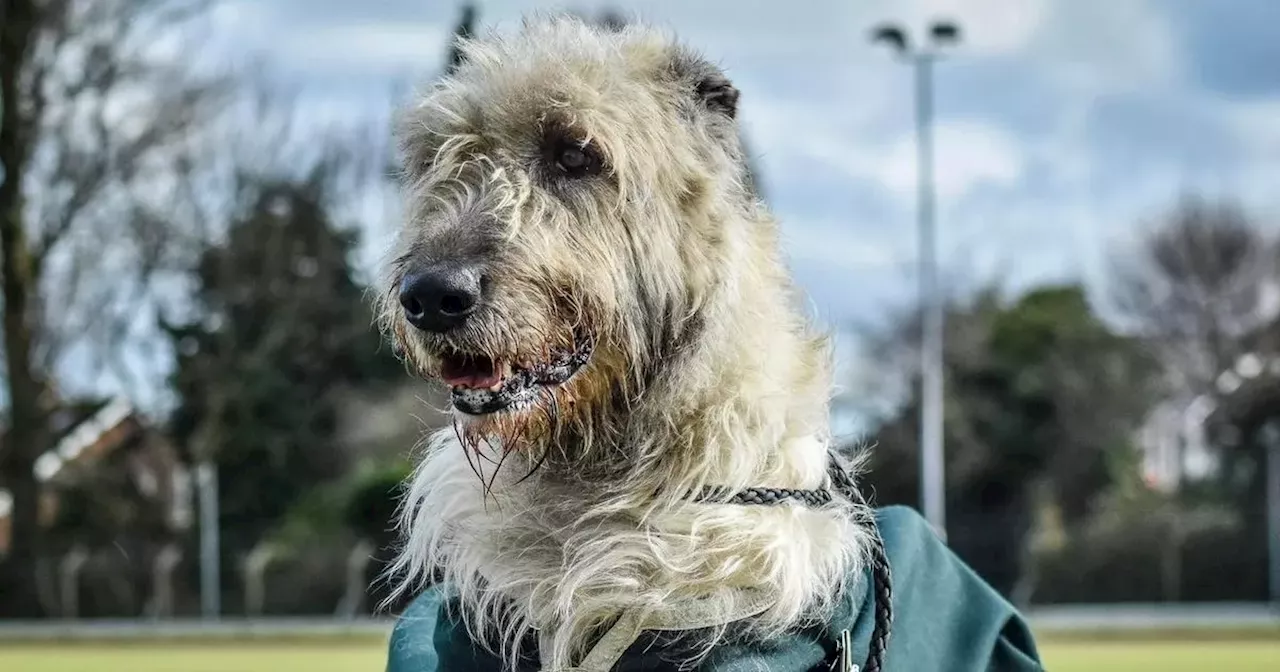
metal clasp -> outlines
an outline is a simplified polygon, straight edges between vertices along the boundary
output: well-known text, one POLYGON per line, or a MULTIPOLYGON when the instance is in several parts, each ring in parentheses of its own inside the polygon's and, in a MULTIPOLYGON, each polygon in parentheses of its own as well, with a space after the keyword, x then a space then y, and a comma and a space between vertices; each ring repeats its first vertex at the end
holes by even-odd
POLYGON ((837 659, 831 668, 831 672, 860 672, 860 667, 854 663, 853 656, 852 636, 850 630, 846 629, 841 632, 837 644, 837 659))

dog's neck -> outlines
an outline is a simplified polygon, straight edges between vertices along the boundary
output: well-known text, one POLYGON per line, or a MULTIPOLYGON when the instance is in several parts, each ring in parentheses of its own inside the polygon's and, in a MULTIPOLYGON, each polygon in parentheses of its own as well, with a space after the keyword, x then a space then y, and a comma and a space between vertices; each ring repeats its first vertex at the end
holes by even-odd
POLYGON ((625 424, 635 432, 617 435, 616 445, 591 447, 627 455, 628 470, 620 479, 594 484, 561 467, 538 470, 522 481, 530 464, 520 453, 510 455, 488 488, 476 474, 477 465, 492 473, 498 455, 468 455, 449 429, 437 435, 413 482, 406 511, 407 545, 395 569, 419 576, 439 572, 458 594, 474 634, 498 632, 508 652, 530 628, 540 631, 543 666, 569 666, 586 649, 592 634, 624 613, 669 613, 671 606, 702 601, 702 627, 715 628, 748 615, 747 629, 767 636, 811 618, 821 618, 838 598, 845 578, 863 562, 866 512, 840 497, 822 510, 695 503, 688 496, 709 485, 735 490, 750 487, 820 488, 824 483, 827 461, 827 406, 829 359, 824 340, 810 335, 803 320, 777 291, 776 277, 769 286, 735 288, 746 300, 707 321, 716 326, 690 356, 690 371, 658 382, 630 412, 652 416, 625 424))

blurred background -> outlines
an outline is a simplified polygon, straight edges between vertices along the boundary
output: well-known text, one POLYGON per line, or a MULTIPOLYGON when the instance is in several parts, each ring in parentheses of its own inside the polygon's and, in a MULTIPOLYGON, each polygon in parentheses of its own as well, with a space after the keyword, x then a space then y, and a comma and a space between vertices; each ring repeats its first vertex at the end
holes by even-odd
POLYGON ((0 266, 3 318, 0 412, 0 668, 7 670, 379 670, 391 612, 378 612, 395 498, 420 436, 445 422, 439 391, 406 375, 373 328, 367 293, 398 220, 390 112, 455 63, 454 37, 493 27, 511 30, 530 9, 567 9, 604 24, 641 19, 670 28, 723 65, 741 92, 742 132, 759 192, 781 219, 786 252, 814 316, 837 338, 839 387, 831 419, 842 446, 872 450, 868 482, 878 503, 919 507, 966 562, 1030 616, 1051 669, 1280 669, 1280 68, 1280 4, 1272 0, 1053 0, 458 2, 435 0, 1 0, 0 22, 0 266))

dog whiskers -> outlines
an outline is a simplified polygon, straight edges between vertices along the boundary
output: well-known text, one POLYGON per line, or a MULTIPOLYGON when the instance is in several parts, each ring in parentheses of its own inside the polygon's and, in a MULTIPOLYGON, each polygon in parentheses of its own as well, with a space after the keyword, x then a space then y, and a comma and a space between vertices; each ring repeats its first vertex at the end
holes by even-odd
POLYGON ((542 392, 547 398, 547 403, 541 406, 547 418, 549 435, 552 439, 540 451, 534 463, 525 475, 518 479, 514 484, 520 484, 535 474, 545 463, 550 453, 550 446, 556 444, 560 428, 560 418, 559 407, 555 392, 545 388, 542 392))
POLYGON ((549 417, 549 431, 551 439, 553 443, 558 443, 561 426, 561 416, 557 392, 552 390, 547 390, 548 400, 547 408, 549 417))
POLYGON ((501 455, 495 466, 493 473, 486 487, 486 491, 492 493, 492 488, 509 453, 509 451, 505 449, 505 443, 501 451, 501 455))
POLYGON ((475 443, 462 429, 461 422, 455 419, 453 423, 453 427, 455 435, 462 449, 468 465, 484 489, 483 497, 486 501, 490 492, 486 486, 486 482, 482 470, 475 460, 473 461, 471 453, 475 443))
POLYGON ((501 464, 495 460, 487 453, 491 452, 495 452, 493 444, 489 441, 488 437, 484 437, 476 443, 476 452, 478 457, 483 459, 491 464, 496 465, 501 464), (488 451, 482 451, 480 447, 481 442, 482 443, 491 450, 488 451))

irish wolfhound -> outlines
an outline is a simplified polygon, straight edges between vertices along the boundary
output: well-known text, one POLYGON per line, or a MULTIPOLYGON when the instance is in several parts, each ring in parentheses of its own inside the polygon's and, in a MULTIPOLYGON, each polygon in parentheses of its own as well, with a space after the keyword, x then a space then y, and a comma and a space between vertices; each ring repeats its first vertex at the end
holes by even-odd
POLYGON ((381 305, 384 326, 413 370, 451 386, 456 428, 433 437, 410 488, 403 516, 406 543, 395 567, 408 591, 433 573, 448 581, 472 633, 514 663, 525 636, 536 630, 541 661, 547 670, 580 664, 610 624, 627 623, 634 630, 663 623, 697 631, 702 651, 721 641, 729 622, 745 636, 767 637, 829 615, 846 578, 860 571, 868 543, 867 509, 839 494, 818 506, 745 506, 729 502, 731 494, 750 488, 824 489, 828 470, 828 403, 831 363, 828 340, 804 318, 778 246, 778 224, 747 186, 735 118, 739 94, 719 68, 665 35, 639 26, 610 32, 560 17, 529 22, 517 36, 466 43, 464 64, 413 104, 398 127, 407 197, 406 223, 387 271, 381 305))

